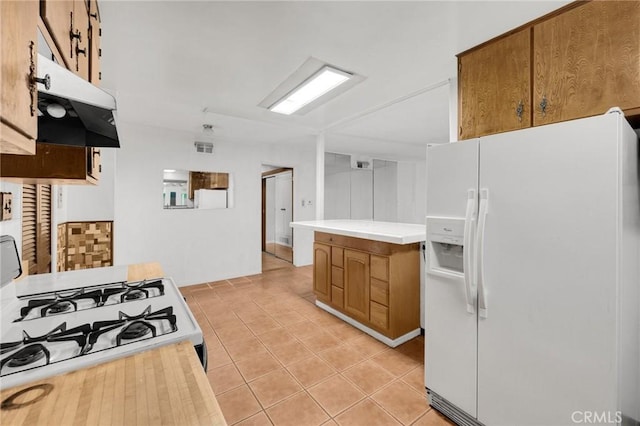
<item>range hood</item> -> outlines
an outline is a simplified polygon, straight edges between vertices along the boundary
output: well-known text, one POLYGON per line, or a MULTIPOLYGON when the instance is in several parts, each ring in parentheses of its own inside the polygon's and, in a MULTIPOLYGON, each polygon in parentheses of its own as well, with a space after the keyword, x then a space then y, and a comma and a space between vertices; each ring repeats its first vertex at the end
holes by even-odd
POLYGON ((58 64, 39 54, 38 59, 38 142, 42 142, 78 146, 120 148, 113 112, 117 109, 114 97, 58 64))

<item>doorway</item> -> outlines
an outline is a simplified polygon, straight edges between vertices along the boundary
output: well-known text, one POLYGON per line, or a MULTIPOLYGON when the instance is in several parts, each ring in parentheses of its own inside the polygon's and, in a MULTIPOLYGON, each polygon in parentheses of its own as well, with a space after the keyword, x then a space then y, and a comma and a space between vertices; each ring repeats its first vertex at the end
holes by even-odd
POLYGON ((262 251, 268 257, 263 256, 263 272, 265 268, 265 263, 272 264, 265 270, 276 269, 272 266, 279 267, 290 266, 293 261, 293 230, 289 225, 293 218, 293 169, 284 167, 263 166, 262 181, 262 251), (289 264, 281 264, 282 260, 289 264), (276 259, 270 259, 269 256, 276 259))

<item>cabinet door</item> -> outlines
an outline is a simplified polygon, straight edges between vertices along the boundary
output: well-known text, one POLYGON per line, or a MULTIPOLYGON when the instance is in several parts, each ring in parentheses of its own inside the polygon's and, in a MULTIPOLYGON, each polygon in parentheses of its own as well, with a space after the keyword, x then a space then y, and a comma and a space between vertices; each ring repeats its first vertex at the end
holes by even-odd
POLYGON ((89 18, 88 11, 85 0, 75 0, 73 12, 73 30, 75 34, 79 34, 79 37, 75 37, 72 50, 73 60, 72 70, 85 80, 89 80, 89 18))
POLYGON ((313 267, 314 271, 313 280, 314 292, 317 298, 325 302, 330 302, 331 298, 331 261, 330 259, 331 247, 327 245, 318 243, 314 243, 313 267))
POLYGON ((531 29, 525 29, 518 32, 474 50, 459 57, 459 140, 524 128, 531 126, 531 82, 530 75, 531 29))
POLYGON ((610 107, 617 106, 624 110, 640 108, 640 1, 592 1, 538 24, 534 28, 534 60, 535 66, 534 89, 534 126, 605 113, 610 107), (543 113, 541 105, 546 99, 546 107, 543 113))
POLYGON ((366 253, 345 249, 344 252, 344 309, 352 317, 357 320, 368 322, 369 318, 370 288, 370 268, 369 255, 366 253))
MULTIPOLYGON (((61 59, 68 68, 75 70, 75 54, 73 50, 75 47, 74 39, 70 36, 73 29, 72 23, 74 8, 74 0, 46 0, 41 3, 41 15, 48 30, 61 55, 61 59)), ((86 37, 85 33, 80 35, 86 37)))
POLYGON ((87 174, 97 180, 99 179, 101 171, 101 152, 99 148, 91 147, 93 148, 86 148, 87 158, 87 174))
POLYGON ((35 154, 35 139, 37 135, 37 116, 35 110, 37 93, 30 93, 30 82, 32 58, 34 67, 37 67, 37 33, 38 3, 31 1, 1 1, 0 6, 0 28, 1 40, 0 55, 2 67, 0 91, 1 95, 0 118, 2 125, 0 132, 0 152, 16 154, 35 154))
MULTIPOLYGON (((36 143, 36 155, 18 155, 4 154, 0 155, 0 177, 20 180, 25 183, 54 184, 81 184, 85 183, 96 184, 99 177, 99 172, 90 180, 88 171, 93 168, 88 162, 92 155, 92 148, 42 143, 36 143)), ((98 160, 99 156, 92 159, 98 160)))
POLYGON ((101 53, 100 41, 101 39, 101 24, 99 11, 97 1, 91 0, 89 7, 89 25, 90 23, 89 32, 89 81, 98 87, 101 79, 100 65, 101 53))

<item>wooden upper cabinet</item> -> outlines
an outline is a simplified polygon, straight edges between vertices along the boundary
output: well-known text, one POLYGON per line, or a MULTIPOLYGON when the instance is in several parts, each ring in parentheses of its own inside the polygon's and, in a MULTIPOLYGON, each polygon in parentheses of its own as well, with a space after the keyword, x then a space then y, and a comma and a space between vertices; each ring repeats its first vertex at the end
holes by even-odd
POLYGON ((44 143, 36 143, 36 155, 16 155, 4 154, 0 155, 0 178, 7 180, 32 184, 97 184, 100 176, 99 148, 70 146, 44 143))
POLYGON ((530 127, 531 123, 531 90, 530 73, 531 29, 527 28, 520 31, 460 55, 458 59, 459 67, 459 139, 462 140, 495 133, 530 127))
POLYGON ((101 78, 100 66, 101 54, 100 39, 101 41, 101 22, 98 4, 95 0, 91 0, 89 6, 89 77, 89 81, 94 85, 99 86, 101 78))
POLYGON ((75 55, 73 52, 75 45, 71 36, 73 29, 72 23, 74 8, 74 0, 45 0, 40 3, 40 13, 49 33, 61 55, 61 59, 68 69, 75 70, 75 55))
POLYGON ((611 107, 616 106, 635 115, 640 114, 640 1, 592 1, 553 17, 534 26, 534 125, 546 124, 605 113, 611 107), (546 102, 546 111, 542 111, 543 98, 546 102))
POLYGON ((85 0, 46 0, 41 2, 41 16, 57 48, 66 67, 85 79, 89 81, 89 14, 85 0))
POLYGON ((37 93, 31 91, 32 65, 35 74, 37 63, 37 33, 38 3, 33 1, 0 1, 0 32, 1 36, 0 55, 1 64, 0 107, 0 153, 23 154, 35 154, 35 140, 37 136, 37 117, 35 109, 37 105, 37 93))
POLYGON ((72 51, 73 59, 71 69, 79 76, 88 81, 90 80, 89 71, 90 39, 89 41, 89 12, 85 0, 74 0, 73 18, 74 34, 79 34, 79 37, 74 37, 72 51))
POLYGON ((189 199, 194 199, 194 191, 201 189, 228 189, 229 185, 229 173, 203 172, 189 171, 189 199))

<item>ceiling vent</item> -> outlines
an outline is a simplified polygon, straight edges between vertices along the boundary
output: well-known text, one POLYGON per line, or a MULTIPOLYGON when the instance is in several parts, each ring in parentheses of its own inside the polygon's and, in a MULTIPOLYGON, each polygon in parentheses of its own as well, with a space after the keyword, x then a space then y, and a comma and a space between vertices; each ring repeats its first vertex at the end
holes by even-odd
POLYGON ((202 153, 213 154, 213 143, 208 141, 213 138, 213 125, 209 124, 203 124, 203 131, 200 139, 205 139, 205 141, 201 141, 195 140, 194 145, 197 153, 202 153))
POLYGON ((201 153, 205 153, 212 154, 213 152, 213 143, 209 142, 203 142, 197 141, 194 143, 196 150, 196 152, 201 153))
POLYGON ((373 168, 373 159, 371 158, 359 158, 352 156, 351 159, 351 166, 353 169, 372 170, 373 168))

